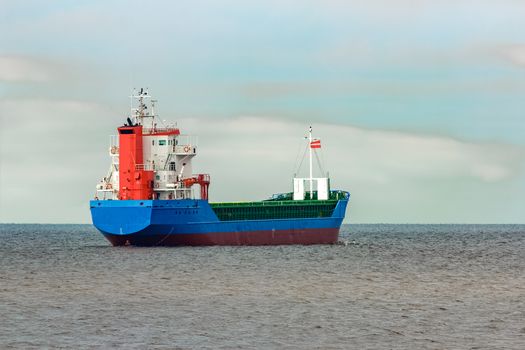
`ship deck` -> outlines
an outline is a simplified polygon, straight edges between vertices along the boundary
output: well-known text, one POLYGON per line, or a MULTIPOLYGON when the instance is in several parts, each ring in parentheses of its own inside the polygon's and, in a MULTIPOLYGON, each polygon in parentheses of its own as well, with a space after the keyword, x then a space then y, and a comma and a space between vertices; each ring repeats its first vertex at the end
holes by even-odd
POLYGON ((331 191, 328 200, 318 200, 316 191, 313 195, 313 199, 301 200, 292 200, 293 193, 287 193, 274 195, 271 199, 263 201, 251 202, 238 202, 210 203, 210 205, 220 221, 253 220, 287 219, 296 218, 314 218, 331 217, 337 204, 340 199, 347 199, 347 193, 343 191, 331 191))

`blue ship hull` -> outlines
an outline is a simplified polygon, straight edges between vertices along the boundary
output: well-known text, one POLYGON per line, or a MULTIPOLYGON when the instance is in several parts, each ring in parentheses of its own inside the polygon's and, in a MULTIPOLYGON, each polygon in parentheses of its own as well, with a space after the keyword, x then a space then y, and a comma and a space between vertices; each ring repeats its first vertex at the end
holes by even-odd
POLYGON ((192 245, 266 245, 289 244, 328 244, 337 242, 340 227, 345 214, 348 199, 339 200, 330 217, 296 218, 284 219, 250 220, 220 221, 207 200, 193 199, 184 200, 91 200, 90 207, 94 226, 114 245, 161 246, 192 245))

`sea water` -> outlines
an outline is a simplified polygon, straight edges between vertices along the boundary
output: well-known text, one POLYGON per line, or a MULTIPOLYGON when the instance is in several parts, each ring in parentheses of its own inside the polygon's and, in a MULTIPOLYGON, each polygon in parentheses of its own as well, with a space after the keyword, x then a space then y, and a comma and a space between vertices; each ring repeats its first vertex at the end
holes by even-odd
POLYGON ((525 349, 525 225, 344 225, 339 245, 243 247, 186 247, 164 248, 111 247, 95 229, 88 225, 0 225, 0 349, 60 348, 75 349, 121 348, 132 349, 433 349, 525 349))

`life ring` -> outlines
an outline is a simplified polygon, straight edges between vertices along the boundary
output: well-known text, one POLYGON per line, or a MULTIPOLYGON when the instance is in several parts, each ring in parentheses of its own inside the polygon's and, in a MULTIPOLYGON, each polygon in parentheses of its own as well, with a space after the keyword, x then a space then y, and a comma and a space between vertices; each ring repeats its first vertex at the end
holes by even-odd
POLYGON ((184 152, 189 153, 191 149, 191 147, 189 146, 184 146, 184 152))
POLYGON ((155 183, 154 187, 157 188, 159 188, 159 183, 155 183))
POLYGON ((116 154, 118 150, 118 147, 116 146, 112 146, 111 149, 111 154, 116 154))
POLYGON ((106 185, 106 189, 112 189, 112 184, 111 183, 107 183, 106 185))

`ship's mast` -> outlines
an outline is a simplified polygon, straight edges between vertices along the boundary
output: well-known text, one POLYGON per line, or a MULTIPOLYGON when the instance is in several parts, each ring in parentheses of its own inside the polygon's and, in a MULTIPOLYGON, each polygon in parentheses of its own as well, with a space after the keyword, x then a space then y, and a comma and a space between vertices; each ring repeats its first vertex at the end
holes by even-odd
POLYGON ((309 174, 305 177, 299 178, 295 176, 300 172, 302 163, 306 157, 306 149, 305 149, 293 179, 294 185, 293 200, 303 200, 307 199, 312 200, 315 198, 319 200, 327 200, 329 197, 329 184, 328 173, 325 174, 320 163, 316 150, 321 148, 321 140, 314 138, 313 137, 312 127, 310 125, 308 135, 303 137, 303 140, 306 140, 306 147, 308 147, 309 159, 309 174), (316 156, 321 174, 327 177, 314 177, 313 166, 313 156, 316 156), (314 182, 316 182, 315 188, 315 197, 314 195, 314 182))
POLYGON ((312 128, 310 125, 309 130, 309 145, 308 143, 309 151, 309 172, 310 192, 310 199, 313 199, 313 175, 312 156, 312 140, 313 142, 312 135, 312 128))
POLYGON ((144 100, 152 97, 148 95, 148 91, 141 88, 137 95, 134 93, 136 93, 134 88, 131 97, 130 95, 131 101, 131 116, 135 118, 135 122, 141 125, 145 126, 143 119, 146 118, 152 118, 151 127, 153 127, 155 117, 154 112, 150 113, 146 111, 148 107, 147 107, 144 100), (138 99, 138 107, 133 108, 133 99, 138 99))

